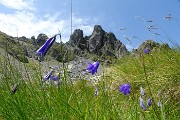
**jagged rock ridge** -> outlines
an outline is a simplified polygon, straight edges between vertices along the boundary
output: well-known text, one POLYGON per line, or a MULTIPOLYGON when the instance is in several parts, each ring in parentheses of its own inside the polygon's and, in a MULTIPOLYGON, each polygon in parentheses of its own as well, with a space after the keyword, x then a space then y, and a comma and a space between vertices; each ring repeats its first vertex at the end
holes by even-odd
POLYGON ((124 44, 118 40, 112 32, 105 32, 100 25, 95 25, 92 34, 89 36, 87 36, 83 37, 83 31, 79 29, 76 29, 70 37, 70 40, 68 42, 71 46, 75 48, 78 53, 82 51, 86 51, 90 53, 95 54, 100 56, 104 55, 105 56, 110 56, 115 58, 119 58, 123 56, 128 52, 124 44))

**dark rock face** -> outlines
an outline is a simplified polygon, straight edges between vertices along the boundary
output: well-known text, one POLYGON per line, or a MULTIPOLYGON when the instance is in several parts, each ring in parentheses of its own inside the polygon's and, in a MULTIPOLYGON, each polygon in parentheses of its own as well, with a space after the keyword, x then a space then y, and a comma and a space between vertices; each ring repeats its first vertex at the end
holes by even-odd
POLYGON ((119 58, 127 54, 128 52, 125 45, 121 43, 120 47, 119 47, 117 52, 116 55, 118 58, 119 58))
POLYGON ((94 29, 90 38, 88 42, 89 46, 89 50, 91 53, 95 53, 102 48, 103 44, 103 40, 105 32, 101 27, 102 26, 96 25, 94 28, 94 29))
POLYGON ((87 41, 83 38, 83 31, 79 29, 76 29, 72 35, 70 37, 70 42, 73 47, 77 46, 78 47, 83 50, 86 49, 87 49, 87 44, 86 46, 87 41))
POLYGON ((118 46, 115 46, 115 42, 117 42, 117 40, 114 34, 112 33, 106 33, 104 39, 104 44, 105 46, 109 46, 110 48, 115 50, 117 48, 114 48, 118 46))
POLYGON ((110 56, 116 58, 122 57, 123 56, 127 53, 127 49, 126 49, 125 45, 122 44, 115 36, 112 32, 107 33, 107 32, 104 31, 100 25, 95 25, 94 29, 91 35, 83 37, 83 31, 79 29, 75 30, 73 34, 72 34, 68 43, 69 45, 69 42, 74 49, 77 54, 82 53, 82 51, 88 51, 90 53, 95 54, 100 56, 104 55, 106 56, 110 56))

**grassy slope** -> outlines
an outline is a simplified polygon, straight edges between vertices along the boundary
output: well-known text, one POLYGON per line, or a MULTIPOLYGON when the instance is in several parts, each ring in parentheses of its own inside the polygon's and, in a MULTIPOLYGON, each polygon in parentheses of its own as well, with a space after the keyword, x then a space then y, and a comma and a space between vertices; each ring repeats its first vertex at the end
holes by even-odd
POLYGON ((177 120, 180 116, 180 101, 179 97, 180 91, 180 51, 162 50, 154 53, 137 57, 129 57, 123 58, 107 68, 107 71, 99 84, 93 85, 89 82, 85 80, 80 80, 73 84, 69 84, 65 81, 69 81, 65 71, 63 78, 61 75, 62 82, 61 86, 57 88, 54 84, 50 85, 41 85, 41 79, 40 68, 33 63, 23 64, 28 67, 27 71, 32 68, 35 72, 31 77, 26 76, 26 81, 22 81, 19 86, 17 92, 13 95, 11 91, 12 86, 20 80, 23 80, 22 76, 12 64, 8 60, 1 56, 0 59, 1 63, 0 68, 1 77, 0 88, 0 118, 5 119, 76 119, 123 119, 138 119, 162 119, 177 120), (142 110, 139 105, 139 87, 141 86, 145 89, 146 95, 143 100, 153 97, 153 105, 145 111, 142 110), (131 86, 131 94, 126 96, 118 92, 119 84, 123 84, 128 82, 131 86), (94 96, 94 92, 96 87, 99 89, 98 96, 94 96), (163 103, 161 109, 156 105, 159 100, 163 103))
POLYGON ((139 88, 141 85, 144 89, 146 93, 146 98, 148 98, 152 97, 157 104, 158 100, 163 101, 164 107, 164 117, 169 119, 173 116, 169 116, 169 114, 173 115, 172 113, 179 118, 180 118, 180 68, 180 51, 166 50, 160 50, 153 53, 140 55, 136 57, 127 57, 122 59, 118 61, 112 66, 108 69, 109 73, 108 71, 107 77, 109 77, 110 78, 112 82, 110 84, 111 88, 115 88, 118 89, 118 84, 126 83, 130 83, 131 85, 132 94, 136 96, 140 96, 139 93, 139 88))

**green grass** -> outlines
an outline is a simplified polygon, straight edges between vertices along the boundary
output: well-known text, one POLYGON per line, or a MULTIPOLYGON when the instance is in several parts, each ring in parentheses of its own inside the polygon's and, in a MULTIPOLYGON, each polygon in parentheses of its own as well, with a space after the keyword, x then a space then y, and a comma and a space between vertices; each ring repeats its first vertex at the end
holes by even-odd
POLYGON ((69 77, 66 73, 66 70, 61 76, 62 84, 58 87, 53 84, 49 85, 42 85, 41 81, 42 79, 41 68, 31 62, 23 65, 24 67, 25 74, 21 71, 7 58, 0 56, 0 96, 0 119, 8 120, 19 119, 17 120, 24 119, 26 120, 31 119, 39 119, 56 120, 67 119, 78 120, 82 119, 89 120, 93 120, 97 119, 102 120, 160 120, 180 120, 180 50, 159 50, 149 54, 145 54, 134 57, 127 56, 117 61, 110 66, 106 67, 106 71, 98 84, 94 85, 89 81, 81 79, 72 84, 69 77), (153 97, 153 104, 145 112, 140 108, 139 101, 139 87, 142 86, 146 94, 143 100, 153 97), (125 96, 118 91, 120 85, 128 82, 131 86, 131 94, 125 96), (11 94, 11 90, 14 84, 21 81, 15 94, 11 94), (159 100, 163 103, 161 108, 156 105, 159 100), (94 93, 96 88, 99 90, 98 95, 94 97, 94 93), (29 71, 35 71, 32 75, 29 71), (37 69, 34 67, 37 66, 37 69))

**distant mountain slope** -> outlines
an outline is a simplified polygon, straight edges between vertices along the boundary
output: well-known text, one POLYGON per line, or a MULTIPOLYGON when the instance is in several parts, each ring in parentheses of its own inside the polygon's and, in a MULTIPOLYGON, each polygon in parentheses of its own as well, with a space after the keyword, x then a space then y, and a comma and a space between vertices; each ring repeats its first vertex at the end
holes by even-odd
POLYGON ((27 49, 26 46, 21 44, 18 40, 18 39, 15 38, 4 33, 0 32, 0 47, 4 49, 7 53, 11 55, 18 60, 25 63, 28 63, 28 60, 26 56, 25 57, 27 49))
MULTIPOLYGON (((48 52, 46 56, 50 56, 49 57, 45 57, 44 61, 51 59, 57 60, 57 61, 61 62, 65 62, 70 61, 74 59, 79 56, 80 57, 84 57, 88 59, 96 60, 110 63, 112 60, 121 58, 123 56, 127 55, 128 52, 125 45, 119 40, 116 37, 112 32, 108 32, 104 31, 102 27, 99 25, 95 25, 91 35, 87 36, 83 36, 83 31, 79 29, 76 29, 70 37, 69 41, 65 43, 59 43, 55 42, 51 49, 48 52)), ((8 53, 21 62, 28 63, 28 58, 32 58, 36 60, 41 60, 43 59, 39 59, 39 56, 35 55, 35 51, 42 45, 43 45, 48 38, 49 37, 45 34, 41 33, 37 37, 36 39, 34 35, 30 38, 26 38, 25 36, 19 37, 13 37, 6 34, 7 33, 0 32, 0 48, 4 49, 8 53)), ((157 48, 171 48, 166 44, 162 44, 155 42, 152 40, 148 40, 144 42, 138 47, 139 48, 133 50, 132 53, 134 55, 141 53, 142 53, 145 48, 147 48, 151 50, 152 51, 157 50, 157 48)))

